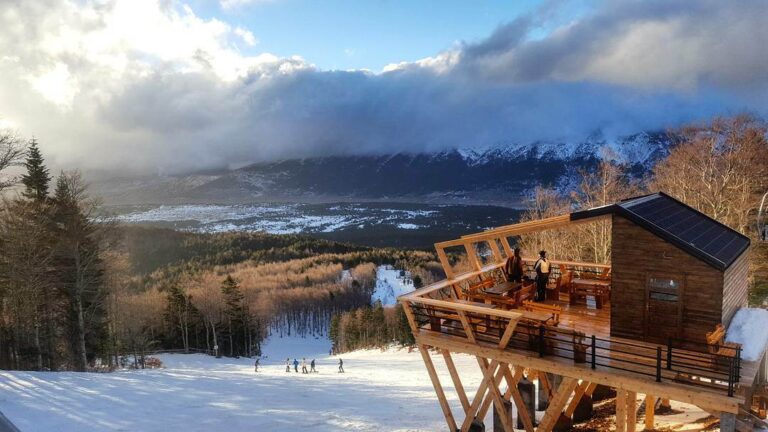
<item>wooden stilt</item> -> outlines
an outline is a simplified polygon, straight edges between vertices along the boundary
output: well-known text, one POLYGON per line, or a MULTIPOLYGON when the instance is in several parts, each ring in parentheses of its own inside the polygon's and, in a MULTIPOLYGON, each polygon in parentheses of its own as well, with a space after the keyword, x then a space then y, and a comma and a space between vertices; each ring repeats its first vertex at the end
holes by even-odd
MULTIPOLYGON (((477 412, 476 417, 484 419, 493 401, 492 395, 488 392, 483 400, 479 410, 477 412)), ((494 381, 497 387, 500 385, 505 373, 503 368, 507 367, 506 364, 500 364, 497 372, 496 372, 494 381)), ((505 401, 509 398, 504 397, 505 401)))
POLYGON ((463 386, 456 368, 449 351, 443 348, 442 353, 448 369, 451 376, 454 387, 464 410, 465 414, 469 411, 470 405, 463 386))
POLYGON ((637 393, 632 391, 627 391, 626 410, 626 432, 636 432, 637 414, 637 393))
POLYGON ((584 395, 589 384, 588 382, 581 382, 577 387, 574 392, 574 396, 569 403, 565 411, 565 416, 572 417, 575 410, 581 400, 583 395, 584 395))
POLYGON ((487 360, 481 357, 477 357, 478 364, 483 374, 488 386, 490 396, 493 396, 493 401, 499 414, 505 432, 514 432, 513 423, 509 412, 505 408, 504 401, 500 392, 492 370, 487 360))
POLYGON ((516 407, 519 416, 525 428, 526 432, 533 432, 534 430, 533 420, 530 416, 523 399, 517 387, 517 383, 523 377, 523 368, 516 368, 515 374, 513 376, 510 372, 506 377, 509 386, 507 391, 510 395, 516 407))
POLYGON ((627 398, 627 394, 625 390, 621 389, 616 389, 617 393, 616 402, 616 432, 626 432, 627 417, 626 413, 627 405, 626 407, 627 398))
MULTIPOLYGON (((484 401, 488 386, 488 383, 484 378, 480 384, 473 400, 471 404, 461 428, 461 432, 467 432, 479 409, 484 401)), ((494 360, 490 365, 490 369, 494 371, 497 369, 499 362, 494 360)), ((499 383, 501 381, 501 377, 497 373, 499 383)))
POLYGON ((656 398, 651 395, 645 395, 645 429, 649 430, 654 429, 654 425, 655 405, 656 398))
POLYGON ((430 356, 425 346, 419 344, 419 350, 421 354, 438 398, 441 408, 442 409, 448 426, 450 431, 455 431, 457 427, 456 423, 447 400, 430 356))
POLYGON ((550 432, 558 420, 572 393, 578 384, 578 380, 571 378, 564 378, 558 389, 552 399, 550 400, 549 405, 538 427, 538 432, 550 432))

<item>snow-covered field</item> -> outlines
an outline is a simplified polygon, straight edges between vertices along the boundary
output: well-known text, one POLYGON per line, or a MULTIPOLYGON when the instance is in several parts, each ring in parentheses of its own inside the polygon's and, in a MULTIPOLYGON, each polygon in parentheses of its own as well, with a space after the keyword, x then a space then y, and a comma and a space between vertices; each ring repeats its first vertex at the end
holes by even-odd
MULTIPOLYGON (((276 338, 265 344, 260 373, 254 373, 251 359, 220 359, 194 354, 159 355, 166 368, 155 370, 122 371, 108 374, 73 373, 0 372, 0 410, 23 431, 55 431, 59 432, 100 431, 365 431, 435 431, 447 429, 419 353, 394 349, 384 352, 378 350, 353 352, 342 356, 346 373, 337 373, 338 357, 328 357, 329 341, 322 339, 276 338), (318 361, 318 374, 286 373, 284 364, 286 357, 318 361)), ((468 356, 454 355, 455 363, 462 372, 462 381, 471 395, 481 380, 476 361, 468 356)), ((440 355, 432 355, 455 414, 462 412, 440 355)), ((692 420, 707 415, 689 406, 684 413, 666 421, 692 420)), ((492 425, 490 413, 485 424, 492 425)))
POLYGON ((374 292, 371 301, 373 303, 378 300, 384 305, 395 305, 398 296, 408 293, 414 290, 413 282, 409 272, 400 270, 388 265, 377 267, 376 284, 374 292))

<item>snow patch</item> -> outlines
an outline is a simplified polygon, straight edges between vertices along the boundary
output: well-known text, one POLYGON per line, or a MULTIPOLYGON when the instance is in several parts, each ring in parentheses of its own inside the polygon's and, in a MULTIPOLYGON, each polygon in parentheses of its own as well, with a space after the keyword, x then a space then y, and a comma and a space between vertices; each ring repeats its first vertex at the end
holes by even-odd
POLYGON ((389 265, 377 267, 376 286, 371 300, 372 302, 381 301, 382 305, 389 306, 396 304, 398 296, 408 293, 414 290, 413 283, 410 272, 396 269, 389 265))
POLYGON ((748 361, 756 361, 760 359, 768 344, 768 310, 756 308, 741 308, 734 316, 727 330, 726 341, 742 344, 742 359, 748 361))

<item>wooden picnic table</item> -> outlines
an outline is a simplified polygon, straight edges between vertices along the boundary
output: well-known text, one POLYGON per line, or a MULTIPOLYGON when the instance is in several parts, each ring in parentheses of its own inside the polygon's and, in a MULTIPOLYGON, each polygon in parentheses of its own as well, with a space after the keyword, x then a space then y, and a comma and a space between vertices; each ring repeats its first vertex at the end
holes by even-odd
POLYGON ((554 314, 545 312, 534 311, 530 311, 522 309, 514 310, 521 313, 525 319, 532 321, 536 321, 538 323, 543 324, 547 324, 554 320, 554 314))
POLYGON ((522 282, 517 282, 507 281, 509 282, 504 282, 485 289, 484 292, 488 294, 501 295, 505 294, 512 291, 516 290, 522 287, 522 282))
POLYGON ((570 303, 575 305, 576 298, 580 296, 585 296, 590 295, 595 298, 596 308, 601 309, 605 300, 606 300, 610 291, 611 282, 606 280, 598 279, 575 278, 571 280, 570 293, 570 303))

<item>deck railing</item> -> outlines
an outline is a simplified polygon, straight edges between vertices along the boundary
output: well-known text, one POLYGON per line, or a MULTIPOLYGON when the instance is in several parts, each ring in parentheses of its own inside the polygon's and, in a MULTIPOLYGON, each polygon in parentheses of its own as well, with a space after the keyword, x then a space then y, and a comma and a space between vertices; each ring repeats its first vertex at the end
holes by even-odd
MULTIPOLYGON (((707 350, 707 345, 696 342, 677 340, 670 340, 666 345, 635 342, 587 335, 570 329, 545 325, 523 318, 521 313, 486 308, 433 298, 410 297, 407 301, 417 328, 468 339, 472 343, 482 342, 499 345, 511 320, 518 321, 514 332, 501 349, 531 352, 540 357, 556 357, 590 365, 591 369, 616 370, 651 378, 658 382, 676 382, 726 392, 728 396, 733 396, 740 377, 741 359, 741 348, 736 349, 734 355, 712 353, 707 350), (466 328, 467 323, 472 327, 469 335, 466 328)), ((437 290, 430 293, 435 296, 441 291, 437 290)))

